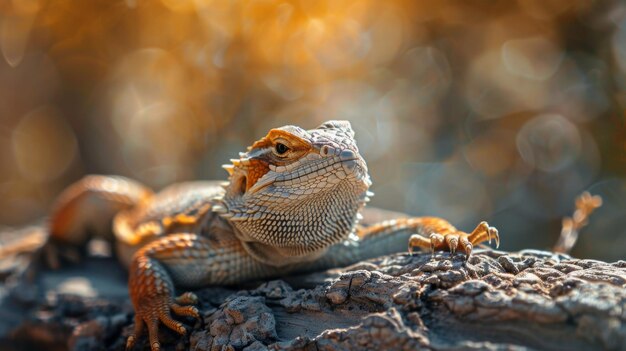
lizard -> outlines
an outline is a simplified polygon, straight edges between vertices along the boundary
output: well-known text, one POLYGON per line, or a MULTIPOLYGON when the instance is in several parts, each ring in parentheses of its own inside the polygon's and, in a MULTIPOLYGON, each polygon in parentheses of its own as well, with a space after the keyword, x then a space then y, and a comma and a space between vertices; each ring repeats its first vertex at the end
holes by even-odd
POLYGON ((127 339, 126 348, 131 350, 146 328, 151 350, 161 350, 158 333, 161 324, 182 335, 186 334, 186 326, 172 316, 200 317, 196 296, 189 290, 175 297, 176 289, 193 289, 210 285, 224 285, 283 276, 292 273, 346 266, 362 260, 396 252, 417 248, 463 252, 468 259, 475 245, 493 239, 499 244, 499 231, 482 221, 471 233, 460 231, 447 221, 436 217, 409 217, 404 215, 378 222, 381 215, 365 206, 373 194, 368 190, 372 184, 365 161, 356 145, 355 134, 349 122, 331 120, 309 131, 293 125, 272 129, 223 168, 229 173, 228 182, 194 181, 174 184, 157 193, 136 181, 120 176, 89 175, 65 189, 56 200, 47 223, 49 241, 43 248, 53 262, 64 252, 84 248, 91 238, 99 235, 114 243, 116 256, 129 270, 128 289, 135 312, 133 331, 127 339))

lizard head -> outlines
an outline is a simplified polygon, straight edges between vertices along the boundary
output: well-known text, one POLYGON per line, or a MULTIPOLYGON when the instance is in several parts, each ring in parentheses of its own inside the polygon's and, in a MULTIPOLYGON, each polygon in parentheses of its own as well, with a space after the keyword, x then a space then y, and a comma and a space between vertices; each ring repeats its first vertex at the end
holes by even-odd
POLYGON ((249 253, 268 264, 281 265, 303 260, 303 256, 314 257, 329 246, 347 238, 358 221, 360 211, 368 200, 370 181, 365 161, 359 153, 350 123, 346 121, 328 121, 315 129, 307 130, 290 125, 270 130, 267 135, 254 143, 237 159, 231 160, 232 164, 224 165, 230 176, 222 202, 221 215, 232 224, 237 235, 249 253))

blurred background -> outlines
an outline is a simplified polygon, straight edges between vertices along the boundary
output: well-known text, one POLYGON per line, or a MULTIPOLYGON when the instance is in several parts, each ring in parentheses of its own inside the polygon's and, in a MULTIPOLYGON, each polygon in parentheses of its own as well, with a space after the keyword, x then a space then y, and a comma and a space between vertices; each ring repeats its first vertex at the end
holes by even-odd
POLYGON ((350 119, 361 150, 369 165, 375 194, 372 205, 416 215, 438 215, 469 231, 483 218, 500 229, 503 249, 550 248, 559 236, 562 217, 572 215, 575 197, 585 189, 602 196, 605 204, 593 214, 574 251, 575 256, 611 260, 626 259, 626 3, 618 1, 565 0, 473 1, 341 1, 101 0, 95 1, 1 0, 0 11, 0 224, 14 226, 26 225, 46 215, 55 196, 70 183, 89 173, 119 174, 135 178, 157 189, 173 182, 196 179, 225 179, 226 173, 219 167, 271 128, 292 123, 309 129, 328 119, 350 119))

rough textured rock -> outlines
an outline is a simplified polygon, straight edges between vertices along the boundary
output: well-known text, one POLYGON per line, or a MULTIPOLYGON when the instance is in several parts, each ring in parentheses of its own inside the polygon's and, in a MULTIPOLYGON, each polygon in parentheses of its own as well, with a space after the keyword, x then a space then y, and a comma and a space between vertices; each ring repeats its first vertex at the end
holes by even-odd
MULTIPOLYGON (((626 350, 626 261, 611 263, 573 258, 540 251, 526 251, 515 253, 484 251, 473 255, 467 263, 463 257, 440 253, 432 257, 428 254, 387 256, 339 270, 300 276, 234 288, 208 288, 197 291, 204 321, 186 320, 189 334, 182 339, 162 327, 161 336, 165 349, 220 350, 346 350, 350 349, 407 350, 425 349, 446 350, 493 349, 598 350, 626 350)), ((64 293, 48 294, 44 302, 32 301, 22 319, 1 342, 11 350, 37 346, 56 349, 93 350, 122 350, 132 322, 132 308, 126 298, 78 297, 64 293)), ((148 349, 147 341, 141 339, 136 349, 148 349)), ((16 298, 10 293, 3 304, 16 298)))

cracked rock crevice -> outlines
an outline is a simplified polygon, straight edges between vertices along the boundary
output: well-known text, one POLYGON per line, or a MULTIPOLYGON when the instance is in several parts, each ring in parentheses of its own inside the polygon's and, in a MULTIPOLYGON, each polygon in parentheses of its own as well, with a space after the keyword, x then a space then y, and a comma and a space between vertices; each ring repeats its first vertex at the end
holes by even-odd
MULTIPOLYGON (((264 282, 251 289, 209 287, 197 291, 204 323, 183 320, 189 327, 188 337, 180 339, 165 330, 161 332, 164 349, 221 350, 419 350, 523 349, 570 350, 626 350, 626 262, 607 263, 593 260, 577 260, 565 255, 532 250, 515 253, 491 251, 476 252, 467 263, 463 257, 442 253, 432 257, 428 254, 386 256, 343 269, 288 278, 289 284, 281 280, 264 282)), ((46 346, 46 340, 36 340, 52 332, 67 335, 65 346, 75 350, 121 350, 132 325, 132 309, 129 302, 89 297, 62 297, 40 304, 34 302, 24 320, 1 340, 17 350, 22 344, 46 346)), ((63 344, 63 340, 55 339, 56 345, 63 344)))

